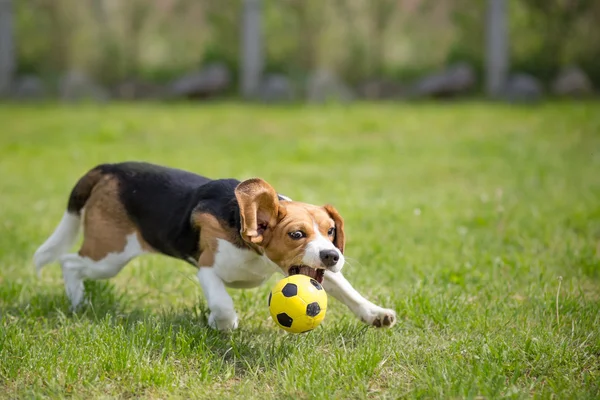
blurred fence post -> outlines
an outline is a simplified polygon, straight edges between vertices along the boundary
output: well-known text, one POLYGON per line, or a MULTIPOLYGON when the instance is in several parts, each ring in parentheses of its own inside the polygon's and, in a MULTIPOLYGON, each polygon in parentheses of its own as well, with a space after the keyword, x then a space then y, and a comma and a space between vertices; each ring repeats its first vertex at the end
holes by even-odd
POLYGON ((245 98, 251 98, 256 97, 262 75, 262 71, 264 63, 263 57, 262 28, 262 0, 243 0, 242 17, 241 42, 241 76, 240 76, 242 95, 245 98))
POLYGON ((509 65, 509 58, 507 8, 507 0, 488 0, 487 9, 486 36, 486 93, 492 97, 498 97, 503 89, 508 71, 509 65))
POLYGON ((15 66, 15 55, 13 31, 13 13, 12 0, 0 0, 0 96, 5 96, 9 94, 15 66))

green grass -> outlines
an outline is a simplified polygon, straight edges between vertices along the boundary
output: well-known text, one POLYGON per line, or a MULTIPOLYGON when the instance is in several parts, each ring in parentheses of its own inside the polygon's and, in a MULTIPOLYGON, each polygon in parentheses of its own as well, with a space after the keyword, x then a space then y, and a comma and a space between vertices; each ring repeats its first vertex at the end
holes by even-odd
POLYGON ((368 105, 276 108, 230 104, 197 105, 27 106, 0 106, 0 397, 279 398, 591 398, 600 397, 600 103, 552 104, 529 108, 475 104, 368 105), (263 177, 289 197, 316 204, 333 203, 345 217, 348 242, 346 275, 364 295, 380 305, 397 309, 399 323, 389 331, 370 328, 357 321, 341 304, 334 301, 321 328, 307 335, 286 335, 269 320, 266 300, 270 284, 254 290, 231 291, 242 322, 239 330, 229 335, 211 331, 206 325, 207 309, 192 267, 157 255, 138 258, 111 281, 88 282, 93 306, 80 315, 69 314, 58 264, 48 265, 39 281, 32 270, 31 255, 52 231, 62 215, 71 186, 89 168, 100 162, 131 160, 146 160, 192 170, 214 177, 263 177))

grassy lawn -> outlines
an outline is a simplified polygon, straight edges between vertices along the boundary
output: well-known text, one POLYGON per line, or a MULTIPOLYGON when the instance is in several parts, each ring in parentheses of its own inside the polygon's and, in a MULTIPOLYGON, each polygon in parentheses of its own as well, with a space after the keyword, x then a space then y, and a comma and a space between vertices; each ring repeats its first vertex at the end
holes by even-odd
POLYGON ((286 398, 387 398, 410 397, 443 398, 598 398, 600 394, 600 103, 554 104, 528 108, 475 104, 368 105, 276 108, 230 104, 196 105, 0 106, 0 397, 286 398), (359 291, 376 303, 398 310, 399 323, 389 331, 366 327, 334 299, 322 327, 306 335, 287 335, 268 319, 267 297, 271 283, 259 289, 231 291, 241 320, 240 329, 230 335, 214 332, 206 326, 207 309, 192 266, 156 255, 138 258, 111 281, 88 282, 93 306, 78 315, 69 314, 58 263, 46 267, 40 280, 35 277, 30 257, 58 223, 73 183, 98 162, 145 160, 191 170, 213 177, 263 177, 286 195, 305 202, 334 204, 346 219, 347 255, 346 275, 359 291))

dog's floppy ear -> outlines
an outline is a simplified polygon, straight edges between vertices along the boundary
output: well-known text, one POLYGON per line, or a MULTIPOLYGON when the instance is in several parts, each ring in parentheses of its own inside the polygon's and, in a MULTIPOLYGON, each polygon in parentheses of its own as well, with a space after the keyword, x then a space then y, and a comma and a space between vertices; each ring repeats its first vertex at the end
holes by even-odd
POLYGON ((324 208, 328 213, 335 223, 335 235, 333 243, 335 247, 339 249, 342 254, 344 253, 345 243, 344 223, 343 219, 337 210, 333 206, 329 205, 325 205, 324 208))
POLYGON ((241 227, 240 234, 245 241, 255 244, 261 244, 264 239, 264 234, 268 229, 272 229, 285 214, 285 209, 280 206, 278 196, 274 188, 262 179, 254 178, 242 182, 235 188, 235 195, 240 209, 241 227))

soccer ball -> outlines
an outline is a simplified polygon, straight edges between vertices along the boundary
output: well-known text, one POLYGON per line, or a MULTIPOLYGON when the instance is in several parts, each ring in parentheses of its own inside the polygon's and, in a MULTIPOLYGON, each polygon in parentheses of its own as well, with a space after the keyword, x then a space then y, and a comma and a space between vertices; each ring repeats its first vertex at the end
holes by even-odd
POLYGON ((277 282, 273 287, 269 295, 268 303, 271 316, 274 321, 283 329, 289 332, 296 333, 303 333, 314 329, 322 322, 325 316, 327 307, 327 295, 321 284, 314 279, 302 274, 295 274, 287 277, 277 282))

